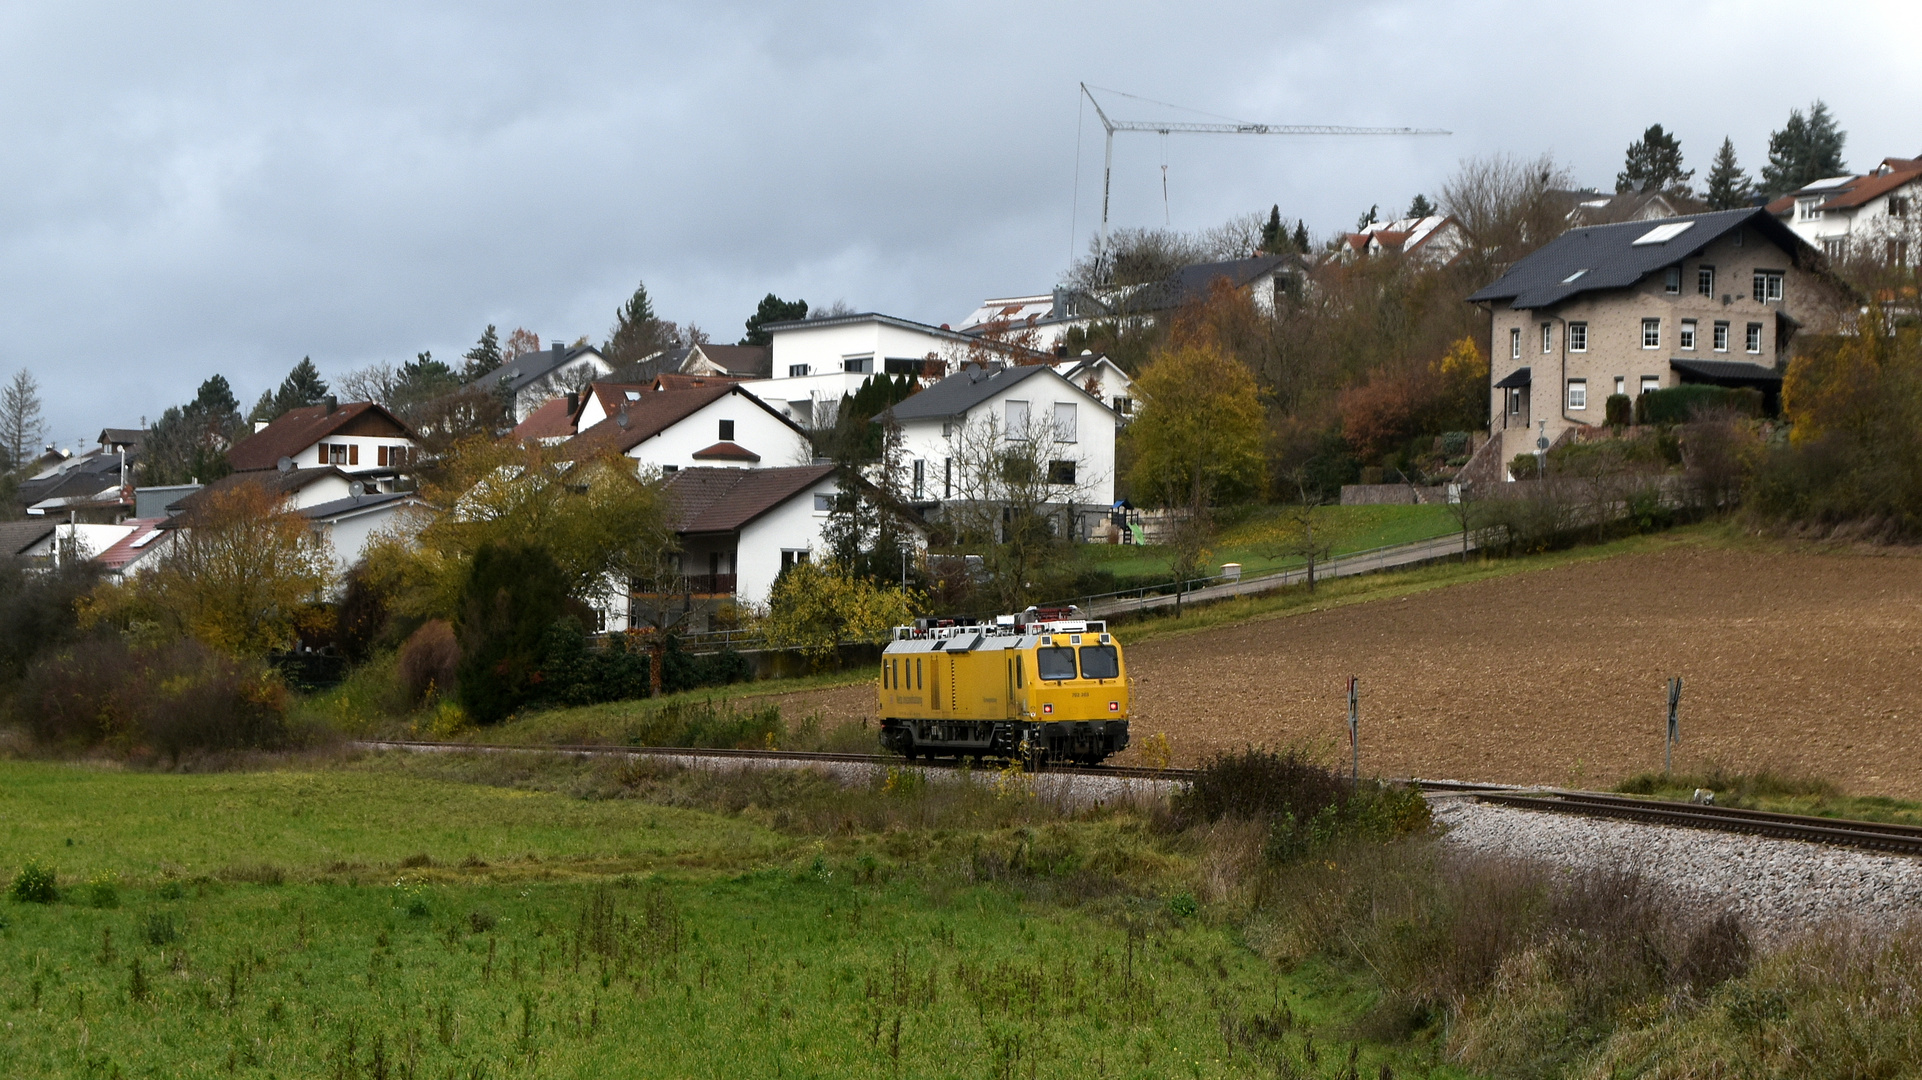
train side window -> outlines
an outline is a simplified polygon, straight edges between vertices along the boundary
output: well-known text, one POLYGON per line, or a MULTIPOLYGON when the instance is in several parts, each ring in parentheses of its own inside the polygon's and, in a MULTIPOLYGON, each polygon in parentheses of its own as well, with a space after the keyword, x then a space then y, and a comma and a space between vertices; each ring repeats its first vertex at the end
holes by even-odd
POLYGON ((1071 680, 1077 677, 1074 648, 1063 646, 1041 648, 1037 650, 1037 677, 1043 681, 1059 680, 1071 680))
POLYGON ((1119 677, 1119 665, 1117 648, 1111 644, 1080 647, 1080 666, 1084 678, 1105 679, 1113 679, 1119 677))
POLYGON ((889 688, 889 675, 890 661, 884 660, 881 674, 882 686, 884 690, 889 688))
POLYGON ((924 684, 922 678, 922 661, 920 657, 916 657, 914 662, 915 672, 915 689, 919 690, 924 688, 924 684))
POLYGON ((1018 689, 1024 687, 1024 655, 1018 652, 1015 657, 1015 684, 1018 689))

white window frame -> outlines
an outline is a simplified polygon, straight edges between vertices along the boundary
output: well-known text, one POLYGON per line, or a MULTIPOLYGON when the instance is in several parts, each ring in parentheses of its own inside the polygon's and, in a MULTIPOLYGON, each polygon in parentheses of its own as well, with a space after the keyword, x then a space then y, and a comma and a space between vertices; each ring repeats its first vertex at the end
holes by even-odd
POLYGON ((1762 352, 1763 324, 1758 322, 1751 322, 1746 325, 1745 332, 1745 352, 1758 355, 1762 352))
POLYGON ((1567 326, 1567 344, 1570 352, 1583 353, 1587 352, 1587 322, 1569 322, 1567 326))
POLYGON ((1511 328, 1511 359, 1519 359, 1521 355, 1521 345, 1520 345, 1522 330, 1518 326, 1511 328))
POLYGON ((1544 355, 1551 354, 1553 350, 1552 337, 1553 324, 1548 321, 1541 324, 1541 338, 1542 346, 1541 350, 1544 355))
POLYGON ((1056 402, 1053 406, 1054 435, 1057 441, 1065 443, 1078 443, 1078 408, 1075 402, 1056 402))
POLYGON ((1712 352, 1725 353, 1729 351, 1730 322, 1718 320, 1713 323, 1712 338, 1712 352))
POLYGON ((1626 376, 1616 376, 1614 379, 1614 395, 1621 396, 1626 396, 1626 376))
POLYGON ((1797 199, 1796 212, 1798 220, 1805 221, 1821 220, 1822 212, 1818 209, 1824 197, 1819 197, 1797 199))
POLYGON ((834 497, 832 493, 814 492, 813 497, 813 513, 817 515, 826 515, 832 512, 834 497))
POLYGON ((1664 290, 1666 294, 1677 295, 1681 292, 1682 276, 1682 269, 1678 266, 1666 268, 1664 283, 1664 290))
POLYGON ((1642 348, 1646 350, 1659 350, 1661 346, 1661 321, 1660 317, 1642 318, 1642 348))
POLYGON ((1508 391, 1508 414, 1518 416, 1522 414, 1525 397, 1522 387, 1510 387, 1508 391))
POLYGON ((1678 334, 1678 349, 1692 351, 1696 349, 1696 341, 1698 321, 1694 319, 1682 319, 1680 323, 1678 334))
POLYGON ((1640 378, 1639 389, 1639 393, 1646 393, 1651 391, 1660 389, 1660 376, 1655 376, 1645 375, 1640 378))
POLYGON ((792 364, 788 366, 788 377, 792 378, 805 377, 809 374, 809 364, 792 364))
POLYGON ((1582 411, 1586 409, 1587 393, 1586 378, 1572 378, 1567 380, 1566 393, 1567 407, 1569 411, 1582 411))
POLYGON ((842 373, 872 374, 874 358, 873 354, 846 356, 842 358, 842 373))
POLYGON ((1698 266, 1697 275, 1697 291, 1699 295, 1708 296, 1713 296, 1715 287, 1715 268, 1711 266, 1698 266))
POLYGON ((925 485, 926 459, 915 459, 913 463, 913 472, 912 489, 914 498, 921 499, 925 497, 925 485))
POLYGON ((1011 440, 1028 439, 1031 421, 1030 401, 1025 400, 1009 400, 1004 402, 1005 436, 1011 440))
POLYGON ((1780 271, 1757 270, 1753 273, 1752 298, 1758 302, 1767 303, 1782 302, 1784 294, 1784 273, 1780 271))

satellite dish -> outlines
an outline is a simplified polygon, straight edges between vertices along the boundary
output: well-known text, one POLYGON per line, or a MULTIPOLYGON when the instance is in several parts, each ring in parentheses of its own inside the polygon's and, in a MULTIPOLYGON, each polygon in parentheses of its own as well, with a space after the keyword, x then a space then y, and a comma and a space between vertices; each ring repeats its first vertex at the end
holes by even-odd
POLYGON ((284 473, 291 472, 296 468, 295 463, 291 457, 285 456, 281 456, 276 463, 276 467, 279 472, 284 473))
POLYGON ((350 496, 359 497, 365 494, 365 485, 360 481, 356 480, 350 482, 349 488, 350 496))

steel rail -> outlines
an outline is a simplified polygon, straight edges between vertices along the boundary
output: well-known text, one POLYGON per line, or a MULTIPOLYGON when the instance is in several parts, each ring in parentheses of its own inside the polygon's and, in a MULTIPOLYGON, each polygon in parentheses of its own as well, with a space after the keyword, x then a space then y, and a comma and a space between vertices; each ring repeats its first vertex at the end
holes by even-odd
MULTIPOLYGON (((1922 826, 1820 817, 1699 804, 1661 801, 1595 792, 1415 778, 1401 781, 1430 793, 1459 795, 1483 803, 1524 809, 1753 835, 1922 856, 1922 826)), ((534 753, 640 758, 711 758, 867 765, 871 766, 961 769, 962 761, 908 761, 896 755, 708 748, 624 746, 601 744, 499 744, 390 739, 356 741, 350 746, 427 752, 534 753)), ((1043 775, 1073 775, 1182 783, 1192 782, 1198 770, 1105 765, 1049 765, 1038 771, 1043 775)))

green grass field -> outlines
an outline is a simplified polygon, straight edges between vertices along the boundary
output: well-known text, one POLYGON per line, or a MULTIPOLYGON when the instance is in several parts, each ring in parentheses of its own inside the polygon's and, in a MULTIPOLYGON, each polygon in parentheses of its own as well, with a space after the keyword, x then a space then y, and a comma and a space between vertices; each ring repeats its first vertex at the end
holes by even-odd
POLYGON ((1063 817, 1016 790, 917 782, 906 773, 852 792, 797 775, 719 777, 520 759, 398 755, 221 775, 160 775, 81 765, 0 762, 0 840, 10 873, 29 858, 58 867, 59 901, 0 903, 0 987, 12 1076, 621 1077, 1377 1076, 1435 1076, 1426 1046, 1352 1044, 1344 1035, 1373 1000, 1350 979, 1311 965, 1281 974, 1188 899, 1195 861, 1126 812, 1063 817))
MULTIPOLYGON (((1461 531, 1459 524, 1446 506, 1332 506, 1320 508, 1322 530, 1336 555, 1433 538, 1461 531)), ((1282 552, 1291 531, 1283 507, 1262 505, 1225 510, 1219 531, 1210 548, 1209 562, 1218 569, 1219 563, 1240 562, 1247 574, 1268 572, 1304 564, 1302 559, 1282 552)), ((1151 578, 1165 580, 1172 573, 1173 551, 1165 546, 1109 545, 1085 545, 1077 550, 1088 565, 1109 571, 1124 580, 1151 578)))

